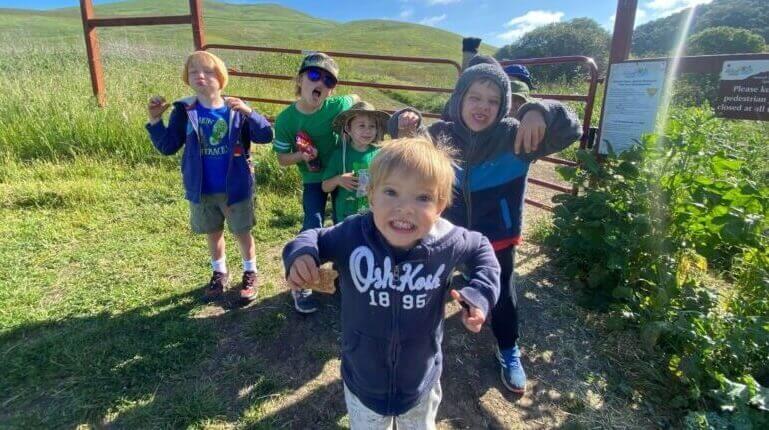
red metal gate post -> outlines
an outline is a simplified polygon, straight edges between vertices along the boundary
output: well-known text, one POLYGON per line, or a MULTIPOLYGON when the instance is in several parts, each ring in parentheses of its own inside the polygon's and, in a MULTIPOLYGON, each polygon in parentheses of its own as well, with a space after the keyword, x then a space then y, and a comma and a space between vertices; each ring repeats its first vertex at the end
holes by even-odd
POLYGON ((103 72, 101 65, 100 52, 98 39, 96 33, 96 27, 89 21, 94 18, 94 13, 92 0, 80 0, 81 15, 83 24, 88 62, 91 79, 93 93, 97 100, 98 106, 105 107, 105 98, 103 72))
MULTIPOLYGON (((609 59, 609 63, 607 67, 605 81, 607 88, 609 82, 612 64, 623 62, 628 59, 632 45, 632 41, 634 30, 635 18, 638 0, 618 0, 609 59)), ((599 130, 597 134, 599 140, 601 131, 605 107, 605 93, 604 95, 599 116, 599 130)), ((594 144, 593 151, 596 155, 600 153, 600 140, 594 144)))
POLYGON ((205 40, 202 8, 200 0, 189 0, 190 12, 192 24, 193 36, 193 40, 196 50, 204 50, 206 45, 205 40))
POLYGON ((609 60, 609 65, 626 60, 629 56, 632 44, 632 40, 638 0, 618 0, 609 60))

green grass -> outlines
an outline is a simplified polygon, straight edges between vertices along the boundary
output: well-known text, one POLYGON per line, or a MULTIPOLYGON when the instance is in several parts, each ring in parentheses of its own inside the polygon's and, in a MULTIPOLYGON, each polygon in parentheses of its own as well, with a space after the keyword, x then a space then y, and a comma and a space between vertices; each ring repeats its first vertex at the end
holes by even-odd
MULTIPOLYGON (((82 422, 98 422, 113 413, 137 427, 193 425, 200 418, 216 417, 227 412, 216 394, 216 381, 198 381, 198 368, 205 365, 217 345, 216 322, 195 316, 202 309, 196 297, 209 272, 207 252, 202 238, 191 234, 187 226, 187 203, 182 198, 177 172, 163 163, 126 166, 118 159, 88 159, 81 157, 69 162, 4 162, 0 190, 0 233, 5 240, 0 255, 15 270, 4 271, 0 297, 0 351, 6 367, 0 378, 2 412, 0 422, 13 427, 70 427, 82 422), (171 394, 158 397, 157 389, 171 394), (142 416, 131 415, 139 407, 142 416)), ((255 235, 258 245, 258 263, 265 274, 281 270, 267 251, 281 246, 299 228, 298 197, 266 192, 259 197, 255 235)), ((255 322, 252 335, 268 339, 280 326, 281 317, 268 312, 255 322)), ((232 238, 228 236, 230 268, 241 267, 232 238)), ((269 296, 281 288, 268 280, 262 290, 269 296)), ((267 381, 258 371, 248 373, 267 381)))
MULTIPOLYGON (((206 43, 217 43, 279 47, 306 50, 327 50, 409 56, 422 56, 448 58, 457 61, 461 59, 461 36, 435 28, 414 24, 383 20, 371 20, 342 23, 319 19, 276 5, 236 5, 205 1, 203 5, 206 43)), ((21 40, 36 40, 43 44, 64 43, 77 47, 82 59, 84 54, 82 25, 78 8, 67 8, 47 12, 27 11, 0 11, 0 41, 10 46, 21 40)), ((340 60, 342 78, 346 79, 360 74, 371 78, 386 77, 385 81, 393 80, 438 86, 451 86, 456 78, 456 72, 451 66, 418 65, 375 60, 340 60)), ((172 50, 180 56, 192 49, 192 33, 189 25, 164 26, 102 28, 97 30, 101 42, 106 46, 154 45, 167 54, 172 50)), ((96 16, 128 16, 184 14, 189 12, 187 0, 133 0, 95 6, 96 16)), ((215 51, 231 66, 238 66, 245 71, 294 73, 301 57, 292 55, 246 55, 234 54, 230 51, 215 51), (232 60, 234 56, 246 59, 240 64, 232 60)), ((491 54, 495 48, 484 44, 480 51, 491 54)))

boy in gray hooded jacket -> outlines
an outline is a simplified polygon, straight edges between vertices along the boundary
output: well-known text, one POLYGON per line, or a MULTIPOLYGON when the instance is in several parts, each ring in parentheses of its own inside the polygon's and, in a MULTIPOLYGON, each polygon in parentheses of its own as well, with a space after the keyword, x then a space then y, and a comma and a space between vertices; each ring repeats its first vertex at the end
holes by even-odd
POLYGON ((502 294, 492 312, 492 329, 498 342, 498 356, 501 366, 501 378, 506 388, 517 393, 524 393, 527 378, 520 362, 520 352, 517 345, 518 333, 517 303, 513 276, 516 245, 521 244, 521 229, 525 189, 529 166, 537 158, 560 151, 581 137, 580 124, 573 113, 560 103, 552 101, 537 101, 524 104, 517 113, 516 118, 506 117, 511 103, 511 87, 507 76, 498 64, 477 64, 466 69, 460 77, 448 104, 448 121, 438 121, 425 128, 418 111, 408 108, 395 113, 387 126, 393 137, 426 132, 436 141, 453 148, 457 152, 455 170, 456 175, 454 203, 444 212, 444 217, 453 223, 482 233, 490 240, 501 268, 502 294))

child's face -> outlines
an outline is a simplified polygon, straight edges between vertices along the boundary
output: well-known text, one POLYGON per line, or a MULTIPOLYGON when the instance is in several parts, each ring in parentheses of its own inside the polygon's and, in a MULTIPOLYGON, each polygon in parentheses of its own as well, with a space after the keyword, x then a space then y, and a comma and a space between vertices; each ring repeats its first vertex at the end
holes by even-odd
POLYGON ((350 122, 349 120, 346 130, 352 140, 354 145, 359 148, 364 148, 375 141, 377 134, 377 125, 375 119, 369 115, 363 114, 354 116, 350 122))
POLYGON ((510 108, 508 114, 510 116, 515 116, 521 106, 522 106, 527 102, 524 99, 516 96, 511 97, 511 103, 510 108))
MULTIPOLYGON (((333 89, 325 85, 323 77, 315 82, 311 80, 308 75, 308 71, 303 72, 299 81, 300 89, 300 97, 307 107, 315 108, 319 108, 325 99, 332 93, 333 89)), ((328 72, 321 71, 321 75, 328 72)))
POLYGON ((193 60, 190 64, 188 70, 188 80, 190 87, 198 93, 210 94, 210 93, 221 90, 214 65, 207 65, 193 60))
POLYGON ((445 206, 438 201, 437 191, 434 186, 425 185, 421 179, 412 173, 396 170, 370 191, 369 203, 376 227, 391 246, 405 250, 411 249, 418 241, 426 236, 439 217, 445 206))
POLYGON ((471 131, 478 132, 483 130, 492 125, 495 121, 499 111, 501 103, 501 96, 500 91, 496 85, 491 82, 485 82, 475 81, 470 87, 464 95, 461 106, 461 118, 464 123, 471 131))

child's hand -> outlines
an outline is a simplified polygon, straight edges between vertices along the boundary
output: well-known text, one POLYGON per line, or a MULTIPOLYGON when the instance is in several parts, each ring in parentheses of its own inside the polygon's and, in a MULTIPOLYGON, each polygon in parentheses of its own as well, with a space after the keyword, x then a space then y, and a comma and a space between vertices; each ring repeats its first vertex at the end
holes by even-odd
POLYGON ((485 314, 479 309, 474 307, 467 303, 457 291, 452 289, 450 293, 453 299, 457 301, 463 307, 462 316, 462 321, 465 327, 470 331, 474 333, 479 333, 485 321, 485 314))
POLYGON ((165 98, 161 96, 154 96, 149 99, 148 105, 148 112, 149 118, 151 122, 155 123, 161 119, 162 115, 170 106, 170 104, 166 102, 165 98))
POLYGON ((320 281, 320 277, 317 264, 313 258, 309 255, 305 254, 296 258, 291 266, 287 280, 291 289, 297 289, 301 288, 307 284, 314 284, 320 281))
POLYGON ((419 115, 411 111, 407 111, 400 114, 398 120, 399 137, 410 137, 416 134, 417 129, 419 125, 419 115))
POLYGON ((544 118, 541 112, 531 110, 526 113, 521 121, 514 143, 514 150, 516 154, 526 153, 530 153, 537 150, 544 137, 546 126, 544 118))
POLYGON ((230 109, 237 111, 244 115, 249 115, 254 110, 240 99, 232 97, 227 97, 227 104, 230 109))
POLYGON ((298 153, 302 161, 308 162, 316 158, 318 154, 317 149, 313 148, 310 148, 309 151, 298 151, 298 153))
POLYGON ((352 173, 348 172, 338 176, 338 185, 347 190, 350 191, 356 190, 358 186, 358 180, 356 176, 352 173))

